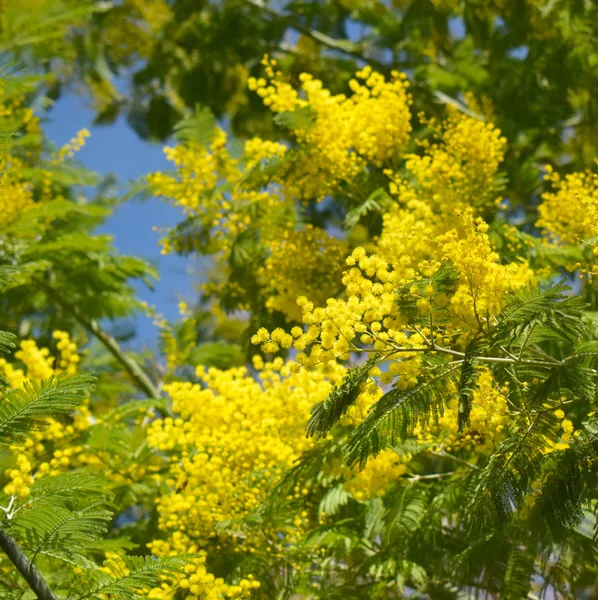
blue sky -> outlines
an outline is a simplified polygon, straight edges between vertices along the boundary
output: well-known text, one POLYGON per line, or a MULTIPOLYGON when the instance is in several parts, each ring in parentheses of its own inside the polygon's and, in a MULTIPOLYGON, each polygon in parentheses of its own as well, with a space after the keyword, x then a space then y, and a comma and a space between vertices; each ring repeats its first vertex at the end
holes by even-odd
MULTIPOLYGON (((152 144, 140 139, 122 118, 112 125, 92 126, 94 112, 85 106, 85 99, 69 93, 59 99, 48 113, 44 129, 51 141, 58 146, 62 146, 81 129, 87 128, 92 135, 76 156, 86 167, 102 175, 114 173, 122 186, 149 172, 172 168, 163 155, 162 144, 152 144)), ((114 236, 114 245, 120 253, 138 256, 150 261, 157 266, 161 276, 153 293, 142 285, 136 286, 140 297, 156 307, 169 320, 179 315, 177 305, 180 300, 192 301, 195 296, 194 287, 199 281, 199 277, 189 273, 193 261, 174 255, 161 256, 158 244, 159 233, 152 230, 153 226, 164 227, 171 226, 181 220, 182 216, 179 210, 156 198, 144 202, 131 200, 120 205, 112 216, 98 229, 98 233, 108 233, 114 236)), ((137 331, 136 346, 153 345, 157 337, 155 328, 149 319, 140 316, 135 323, 137 331)))

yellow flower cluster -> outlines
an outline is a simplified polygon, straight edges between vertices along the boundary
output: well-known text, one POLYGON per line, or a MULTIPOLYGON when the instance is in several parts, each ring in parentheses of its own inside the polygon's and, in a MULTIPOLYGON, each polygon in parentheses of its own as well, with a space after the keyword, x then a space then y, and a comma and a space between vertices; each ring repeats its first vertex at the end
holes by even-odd
MULTIPOLYGON (((150 543, 153 554, 160 556, 199 551, 207 558, 214 547, 234 541, 235 551, 252 553, 260 549, 271 554, 273 561, 287 555, 309 525, 310 512, 304 503, 288 526, 278 526, 275 531, 263 526, 258 530, 241 524, 243 518, 255 511, 268 496, 281 475, 315 441, 305 437, 304 430, 311 406, 327 397, 334 385, 341 382, 345 369, 339 365, 327 376, 319 372, 300 369, 291 361, 284 362, 280 357, 266 363, 256 355, 253 364, 258 378, 252 376, 244 367, 224 371, 200 367, 196 370, 204 385, 181 382, 170 383, 165 389, 172 399, 175 418, 156 419, 148 428, 148 443, 170 458, 168 472, 164 481, 171 491, 158 499, 159 527, 167 537, 150 543), (235 532, 217 526, 223 522, 239 523, 235 532)), ((371 460, 363 471, 339 463, 333 467, 335 477, 342 477, 348 494, 361 501, 379 495, 406 473, 410 455, 400 457, 390 450, 371 460)), ((258 583, 250 577, 232 586, 210 574, 203 559, 186 570, 189 574, 150 592, 152 598, 175 598, 178 590, 185 590, 186 597, 206 599, 248 596, 258 583)), ((362 420, 368 408, 383 392, 374 384, 365 386, 355 405, 343 419, 343 425, 353 425, 362 420)), ((288 499, 305 499, 310 489, 297 486, 288 499)), ((279 330, 271 336, 286 345, 288 340, 282 338, 284 332, 279 330)))
POLYGON ((247 170, 249 170, 261 162, 271 158, 284 156, 288 148, 283 144, 255 137, 249 140, 245 144, 245 165, 247 170))
POLYGON ((7 470, 7 474, 10 478, 10 483, 4 486, 3 491, 7 494, 16 496, 20 498, 24 498, 28 496, 30 492, 30 488, 33 483, 33 478, 31 474, 32 466, 28 458, 25 454, 19 453, 16 458, 17 468, 7 470))
POLYGON ((546 169, 545 179, 551 183, 553 189, 542 195, 542 204, 538 207, 539 215, 538 225, 543 228, 557 242, 574 244, 592 237, 598 233, 598 177, 590 171, 571 173, 562 177, 548 165, 546 169))
MULTIPOLYGON (((506 142, 500 131, 493 125, 466 115, 452 107, 448 107, 448 117, 441 125, 429 120, 428 125, 441 141, 436 143, 422 142, 424 156, 408 155, 406 169, 416 180, 410 184, 417 191, 419 198, 427 201, 441 213, 448 214, 461 207, 472 207, 478 210, 491 206, 498 201, 494 196, 497 186, 495 182, 498 168, 503 159, 506 142)), ((402 200, 401 193, 398 200, 402 200)))
MULTIPOLYGON (((11 178, 6 176, 7 171, 0 181, 0 227, 10 224, 22 214, 22 211, 34 204, 32 190, 30 185, 17 181, 11 181, 11 178)), ((2 160, 0 167, 7 169, 6 160, 2 160)), ((10 164, 10 169, 14 169, 14 164, 10 164)))
POLYGON ((266 57, 263 61, 267 78, 249 78, 248 86, 263 98, 264 104, 277 113, 303 111, 308 115, 290 126, 298 141, 308 153, 282 183, 291 194, 303 198, 323 198, 342 181, 351 181, 367 162, 380 166, 401 156, 409 140, 411 131, 410 110, 411 98, 407 92, 408 83, 404 75, 394 71, 390 82, 367 66, 349 82, 352 95, 334 95, 308 73, 300 74, 300 93, 282 79, 282 72, 273 70, 277 62, 266 57))
POLYGON ((71 375, 77 371, 77 366, 80 360, 80 357, 77 353, 77 345, 71 341, 68 332, 57 330, 53 332, 53 338, 58 340, 57 348, 60 352, 60 357, 57 362, 57 366, 61 372, 71 375))
POLYGON ((460 276, 459 287, 450 301, 451 311, 456 320, 456 325, 463 325, 474 331, 489 331, 503 304, 506 292, 533 283, 534 274, 526 263, 512 263, 508 265, 500 265, 498 254, 492 250, 487 234, 488 226, 481 218, 474 219, 472 210, 467 210, 463 216, 463 224, 466 229, 465 234, 460 235, 454 230, 438 238, 440 256, 446 260, 452 260, 460 276))
MULTIPOLYGON (((165 149, 166 156, 177 168, 177 176, 172 176, 159 172, 148 175, 147 180, 156 195, 172 199, 177 206, 181 206, 188 215, 198 220, 203 231, 195 240, 173 241, 168 237, 162 240, 163 253, 197 250, 204 252, 228 252, 236 236, 254 223, 256 215, 261 215, 264 222, 272 224, 276 220, 272 215, 279 211, 282 203, 276 194, 252 189, 243 183, 244 172, 239 165, 239 161, 231 156, 226 147, 227 136, 222 130, 217 129, 208 147, 194 143, 165 149)), ((248 162, 253 166, 263 159, 283 152, 284 146, 254 139, 247 142, 248 162)), ((277 227, 264 228, 266 239, 276 233, 277 227)), ((283 228, 287 223, 280 223, 283 228)))
MULTIPOLYGON (((570 447, 570 443, 573 437, 579 435, 581 431, 575 431, 574 426, 572 421, 566 418, 565 412, 561 409, 554 410, 554 415, 561 421, 560 428, 562 431, 560 438, 555 440, 545 439, 546 445, 543 452, 547 454, 557 451, 562 451, 567 449, 570 447)), ((566 396, 560 399, 566 401, 566 396)))
POLYGON ((346 491, 358 500, 363 501, 382 494, 386 492, 391 484, 395 483, 400 477, 406 473, 408 469, 407 464, 411 459, 411 454, 401 458, 394 450, 386 450, 369 460, 364 468, 356 473, 354 478, 350 479, 344 486, 346 491))
POLYGON ((166 389, 173 401, 173 410, 181 417, 154 421, 148 432, 148 443, 162 451, 177 451, 182 455, 171 467, 171 482, 178 491, 159 500, 161 526, 166 530, 183 526, 188 536, 202 540, 209 536, 216 523, 226 519, 237 518, 256 508, 268 490, 267 486, 283 468, 289 466, 310 443, 302 433, 312 403, 325 398, 331 386, 322 376, 316 377, 304 372, 290 374, 290 367, 278 359, 259 372, 261 384, 249 375, 245 367, 223 371, 198 367, 198 376, 203 379, 207 387, 178 382, 168 385, 166 389))
POLYGON ((78 132, 76 136, 70 139, 69 143, 65 144, 52 159, 52 164, 56 164, 60 162, 63 162, 66 157, 71 158, 73 157, 75 152, 79 151, 85 144, 85 140, 91 135, 87 129, 83 129, 78 132))
POLYGON ((184 590, 186 600, 218 600, 238 598, 251 598, 251 590, 260 588, 260 583, 254 579, 252 575, 242 579, 235 585, 227 585, 222 578, 216 578, 213 574, 209 573, 205 565, 206 559, 206 552, 200 551, 200 558, 194 560, 185 567, 185 574, 176 578, 174 582, 165 583, 160 587, 149 591, 148 598, 157 599, 171 599, 177 589, 184 590))
MULTIPOLYGON (((216 534, 216 524, 226 520, 239 520, 257 508, 266 498, 277 478, 313 442, 304 437, 304 428, 312 403, 325 399, 332 386, 322 375, 303 372, 291 374, 291 367, 280 359, 264 364, 256 357, 255 365, 259 372, 259 381, 252 377, 244 367, 223 371, 198 367, 197 374, 206 385, 176 382, 165 387, 173 402, 173 411, 181 416, 153 421, 148 430, 148 442, 155 448, 172 456, 167 481, 173 491, 158 498, 159 526, 167 535, 167 539, 153 542, 150 546, 155 555, 166 555, 173 552, 193 552, 206 547, 216 534)), ((247 533, 238 540, 238 550, 263 546, 266 542, 261 535, 247 533)), ((283 541, 273 534, 270 542, 277 547, 289 541, 288 534, 283 541)), ((203 598, 221 597, 206 595, 201 587, 203 598)))
POLYGON ((236 174, 236 162, 231 159, 226 149, 226 134, 218 129, 208 148, 198 144, 191 144, 187 146, 167 147, 164 150, 166 157, 177 167, 178 179, 159 173, 154 173, 147 176, 149 183, 153 185, 158 193, 164 196, 175 198, 177 204, 183 207, 187 214, 196 214, 200 212, 207 197, 214 193, 218 184, 236 174))
MULTIPOLYGON (((23 177, 23 170, 29 166, 24 163, 23 159, 10 150, 10 142, 1 141, 0 146, 0 170, 3 174, 0 178, 0 227, 10 224, 19 217, 22 212, 34 204, 32 184, 23 177)), ((30 108, 24 106, 24 100, 21 96, 13 97, 5 88, 4 82, 0 79, 0 120, 6 121, 5 127, 9 130, 17 124, 28 133, 39 133, 39 120, 30 108)))
MULTIPOLYGON (((50 356, 50 350, 47 348, 39 348, 34 340, 24 340, 20 342, 20 349, 15 354, 15 358, 22 362, 26 366, 27 372, 27 379, 41 380, 50 378, 54 374, 54 370, 52 366, 54 362, 54 357, 50 356)), ((12 387, 19 387, 17 385, 12 387)))
POLYGON ((290 319, 296 321, 301 319, 301 311, 297 305, 296 300, 299 295, 306 294, 315 302, 324 303, 326 299, 336 295, 343 261, 347 251, 344 243, 332 237, 324 231, 308 225, 305 229, 285 232, 283 241, 270 243, 270 254, 258 275, 263 278, 265 287, 272 289, 265 306, 271 309, 281 311, 290 319))
MULTIPOLYGON (((438 125, 433 119, 426 123, 438 141, 432 143, 427 139, 419 142, 423 154, 408 154, 405 166, 408 176, 398 175, 389 169, 385 171, 391 181, 388 189, 397 199, 402 207, 410 207, 415 200, 425 202, 436 214, 440 214, 452 220, 455 210, 471 207, 478 212, 497 205, 500 200, 496 195, 498 187, 498 168, 503 159, 506 141, 499 130, 491 124, 461 113, 453 107, 449 107, 447 119, 438 125)), ((420 114, 420 120, 426 121, 424 116, 420 114)))
POLYGON ((22 340, 17 351, 13 356, 24 365, 25 369, 18 368, 4 358, 0 358, 0 371, 6 378, 12 388, 22 388, 25 380, 44 380, 61 373, 72 374, 76 372, 80 358, 77 352, 77 345, 71 341, 70 336, 67 332, 56 330, 53 334, 54 339, 58 340, 57 347, 60 353, 58 359, 51 356, 49 348, 39 348, 35 340, 22 340))

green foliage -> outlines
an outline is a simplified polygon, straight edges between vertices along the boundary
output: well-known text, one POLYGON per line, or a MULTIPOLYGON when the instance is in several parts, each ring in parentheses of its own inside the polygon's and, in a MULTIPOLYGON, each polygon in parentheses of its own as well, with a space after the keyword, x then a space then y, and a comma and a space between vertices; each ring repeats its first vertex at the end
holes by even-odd
POLYGON ((379 454, 382 450, 393 446, 399 441, 404 441, 417 425, 425 425, 442 414, 448 398, 446 388, 459 374, 460 366, 448 363, 445 358, 426 357, 422 381, 415 386, 406 390, 395 388, 386 393, 373 407, 369 414, 351 434, 347 448, 348 459, 350 463, 359 462, 363 467, 370 456, 379 454), (430 369, 430 373, 425 372, 430 369))
POLYGON ((158 586, 162 583, 163 577, 182 572, 189 559, 194 557, 179 556, 159 559, 148 557, 129 557, 124 559, 121 565, 118 561, 108 564, 112 573, 107 573, 98 569, 86 570, 79 576, 71 596, 79 600, 100 600, 108 595, 113 595, 124 600, 137 600, 139 596, 138 590, 158 586))
POLYGON ((32 381, 26 382, 23 389, 13 389, 4 393, 0 407, 0 443, 9 444, 27 437, 31 436, 33 432, 43 430, 48 424, 47 420, 51 417, 68 413, 78 406, 91 390, 96 379, 88 375, 77 375, 72 377, 55 378, 39 383, 32 381))
POLYGON ((349 230, 354 228, 360 221, 364 217, 369 213, 374 212, 382 213, 385 207, 388 207, 391 201, 390 197, 383 188, 379 188, 370 194, 367 199, 363 203, 349 211, 345 218, 345 225, 349 230))
POLYGON ((33 564, 39 556, 43 555, 62 560, 78 566, 89 566, 89 561, 81 553, 88 545, 107 531, 107 524, 113 515, 109 512, 98 508, 92 505, 78 511, 71 511, 63 507, 41 505, 35 508, 30 508, 13 519, 11 525, 11 533, 18 539, 22 540, 22 548, 28 553, 33 564))
POLYGON ((307 432, 309 436, 325 437, 333 426, 347 411, 355 402, 361 390, 361 386, 367 381, 370 369, 378 362, 378 357, 374 356, 361 365, 348 371, 339 387, 335 387, 326 400, 315 404, 312 408, 310 420, 307 426, 307 432))
POLYGON ((0 354, 8 354, 15 346, 14 342, 17 337, 13 334, 6 332, 0 331, 0 354))
POLYGON ((214 116, 209 108, 197 105, 194 113, 190 116, 178 122, 174 129, 174 134, 176 139, 181 142, 193 142, 203 146, 208 146, 212 139, 215 131, 216 123, 214 116))
POLYGON ((513 293, 509 302, 501 314, 500 324, 494 330, 490 340, 490 346, 495 347, 503 346, 516 351, 521 352, 526 346, 534 332, 538 333, 539 327, 543 339, 551 332, 564 342, 574 343, 580 340, 584 331, 583 313, 584 305, 582 299, 578 296, 566 296, 565 292, 571 289, 563 279, 558 283, 552 284, 545 289, 538 285, 532 288, 523 288, 513 293))
POLYGON ((315 116, 313 109, 309 105, 302 108, 295 109, 294 111, 284 111, 276 114, 273 121, 280 127, 292 130, 299 129, 307 129, 313 123, 315 116))

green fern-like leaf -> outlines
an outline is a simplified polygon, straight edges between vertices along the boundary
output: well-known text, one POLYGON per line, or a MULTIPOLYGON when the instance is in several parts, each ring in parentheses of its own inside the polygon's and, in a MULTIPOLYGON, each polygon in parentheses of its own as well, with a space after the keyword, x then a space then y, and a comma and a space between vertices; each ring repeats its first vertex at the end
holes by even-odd
POLYGON ((310 106, 306 106, 293 110, 295 111, 284 111, 277 114, 274 118, 275 123, 279 126, 290 130, 301 129, 307 129, 313 124, 316 113, 310 106))
POLYGON ((524 497, 530 490, 530 484, 536 479, 549 456, 545 451, 557 437, 559 422, 551 410, 538 412, 532 417, 522 416, 512 424, 513 434, 505 439, 475 479, 470 494, 470 502, 466 509, 466 520, 472 531, 490 531, 505 524, 513 512, 521 506, 524 497))
POLYGON ((319 512, 329 516, 337 514, 342 506, 345 506, 349 501, 349 496, 345 490, 343 484, 341 482, 327 490, 320 503, 319 508, 319 512))
POLYGON ((16 337, 14 334, 2 331, 0 331, 0 355, 4 354, 5 355, 9 354, 15 346, 16 337))
POLYGON ((81 552, 87 546, 106 532, 108 522, 113 514, 93 505, 79 511, 73 511, 56 506, 42 505, 19 514, 12 522, 11 531, 27 552, 33 563, 40 554, 82 566, 89 566, 89 562, 81 552))
POLYGON ((386 516, 386 530, 391 540, 399 541, 404 540, 421 526, 422 521, 425 517, 428 504, 428 491, 424 485, 409 485, 399 487, 385 498, 385 503, 387 507, 386 516))
POLYGON ((176 557, 167 557, 158 559, 151 557, 125 557, 122 562, 108 561, 107 565, 112 573, 107 573, 98 569, 88 570, 81 574, 70 597, 77 600, 102 600, 107 597, 113 597, 122 600, 138 600, 141 595, 141 590, 160 586, 163 582, 163 577, 173 576, 184 571, 185 564, 197 556, 191 555, 183 555, 176 557))
POLYGON ((459 372, 460 364, 447 364, 444 358, 427 356, 428 366, 435 366, 435 370, 428 372, 424 369, 420 383, 408 390, 392 389, 379 399, 363 422, 352 432, 346 449, 350 465, 359 461, 361 466, 365 465, 369 456, 379 454, 383 449, 394 446, 399 441, 404 441, 417 425, 426 426, 432 418, 437 418, 442 415, 446 404, 450 397, 447 391, 449 381, 455 383, 455 379, 459 372))
POLYGON ((24 389, 14 389, 5 393, 0 404, 0 443, 8 444, 31 436, 32 432, 43 430, 47 425, 47 419, 53 417, 70 412, 79 404, 92 389, 96 379, 89 375, 78 375, 69 377, 52 378, 42 382, 29 381, 24 384, 24 389))
POLYGON ((191 141, 207 147, 214 135, 216 126, 216 120, 213 114, 209 108, 197 105, 193 114, 180 121, 174 128, 174 134, 177 139, 182 142, 187 142, 191 141))
POLYGON ((476 386, 476 371, 473 360, 475 353, 475 345, 470 345, 467 350, 461 369, 461 375, 459 383, 458 427, 459 431, 463 432, 464 428, 469 424, 472 402, 473 392, 476 386))
POLYGON ((80 472, 68 472, 49 477, 44 477, 36 479, 27 498, 20 503, 14 514, 18 514, 38 505, 47 505, 61 507, 66 507, 72 510, 82 507, 82 503, 89 504, 96 504, 102 501, 107 501, 111 498, 110 483, 103 478, 93 474, 80 472))
POLYGON ((527 597, 531 587, 531 576, 534 572, 535 555, 524 547, 511 547, 507 561, 507 566, 504 579, 504 585, 501 595, 506 600, 520 600, 527 597))
POLYGON ((364 216, 371 212, 377 212, 382 213, 387 206, 393 202, 387 192, 382 188, 378 188, 361 204, 349 211, 345 218, 345 224, 347 228, 352 229, 355 227, 364 216))
POLYGON ((378 357, 374 356, 360 366, 352 369, 346 373, 340 386, 334 388, 326 399, 314 405, 311 410, 311 416, 307 428, 308 436, 326 437, 329 431, 354 403, 360 392, 360 386, 367 380, 369 371, 376 364, 378 357))
MULTIPOLYGON (((571 448, 566 451, 557 453, 552 458, 544 471, 548 474, 544 476, 541 492, 536 495, 530 520, 548 526, 556 539, 568 530, 578 525, 583 515, 582 506, 585 494, 590 490, 590 479, 587 475, 589 462, 579 448, 571 448)), ((591 453, 595 456, 595 448, 591 453)))
POLYGON ((567 296, 566 292, 571 289, 563 280, 544 289, 539 285, 532 287, 525 287, 513 292, 499 318, 499 325, 494 329, 490 341, 490 347, 496 347, 503 346, 513 348, 516 344, 520 348, 530 341, 525 339, 536 326, 541 326, 551 331, 560 339, 572 343, 578 343, 584 332, 583 312, 584 304, 579 296, 567 296))

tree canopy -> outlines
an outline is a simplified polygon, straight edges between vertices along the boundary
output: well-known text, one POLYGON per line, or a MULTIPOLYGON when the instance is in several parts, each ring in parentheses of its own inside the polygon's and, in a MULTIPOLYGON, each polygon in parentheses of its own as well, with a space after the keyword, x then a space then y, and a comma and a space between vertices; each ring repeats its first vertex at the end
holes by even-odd
POLYGON ((596 165, 597 6, 577 0, 407 1, 346 0, 279 2, 232 0, 224 2, 27 0, 0 4, 0 162, 0 478, 0 589, 3 599, 220 599, 415 598, 588 599, 598 595, 598 422, 596 417, 598 341, 598 179, 596 165), (194 303, 181 303, 179 320, 171 322, 135 295, 135 284, 168 285, 147 261, 118 253, 110 236, 95 231, 119 202, 104 181, 75 160, 90 132, 73 130, 71 142, 57 149, 43 132, 53 101, 70 92, 93 104, 97 123, 107 127, 122 115, 143 139, 163 141, 171 170, 148 173, 128 188, 126 197, 170 202, 180 210, 180 222, 162 233, 161 252, 208 256, 210 266, 194 303), (125 350, 119 324, 142 312, 154 319, 159 349, 125 350))

